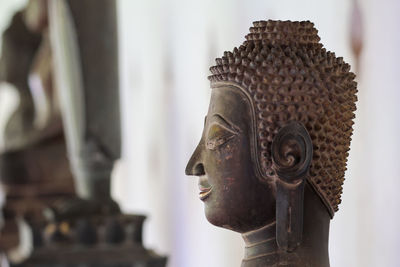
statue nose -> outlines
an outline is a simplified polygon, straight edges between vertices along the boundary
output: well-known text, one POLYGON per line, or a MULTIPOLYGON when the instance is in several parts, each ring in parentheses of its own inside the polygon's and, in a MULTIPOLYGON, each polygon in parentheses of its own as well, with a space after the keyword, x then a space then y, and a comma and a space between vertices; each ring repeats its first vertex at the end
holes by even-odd
POLYGON ((204 166, 202 162, 201 161, 200 144, 199 144, 191 157, 187 165, 185 170, 185 174, 189 176, 198 176, 205 175, 204 166))
POLYGON ((192 168, 192 166, 189 167, 189 163, 187 166, 185 172, 186 175, 196 176, 200 176, 205 175, 204 166, 202 163, 197 163, 199 164, 195 164, 192 168))

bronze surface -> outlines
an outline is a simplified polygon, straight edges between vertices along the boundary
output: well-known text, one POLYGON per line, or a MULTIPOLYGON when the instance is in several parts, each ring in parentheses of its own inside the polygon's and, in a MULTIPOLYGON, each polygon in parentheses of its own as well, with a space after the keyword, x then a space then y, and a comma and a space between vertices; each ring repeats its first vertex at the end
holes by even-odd
POLYGON ((199 176, 200 199, 204 201, 206 217, 212 224, 242 233, 246 245, 245 258, 241 265, 246 267, 259 266, 329 266, 328 245, 329 223, 339 205, 352 131, 356 98, 356 84, 349 65, 323 47, 312 22, 272 21, 256 21, 242 45, 231 52, 225 52, 223 57, 216 59, 217 65, 210 68, 212 74, 209 78, 213 91, 202 137, 186 168, 186 174, 199 176))

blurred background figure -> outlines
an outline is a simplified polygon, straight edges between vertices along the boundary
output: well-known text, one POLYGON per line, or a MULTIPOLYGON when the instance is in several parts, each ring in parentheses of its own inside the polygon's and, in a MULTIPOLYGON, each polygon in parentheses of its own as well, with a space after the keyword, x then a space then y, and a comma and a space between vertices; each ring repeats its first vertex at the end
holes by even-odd
POLYGON ((0 176, 3 192, 6 196, 3 210, 5 221, 0 240, 1 250, 9 252, 9 258, 16 263, 22 261, 31 254, 33 243, 37 242, 29 230, 28 223, 44 223, 43 211, 46 207, 63 198, 69 198, 75 195, 73 182, 66 154, 66 149, 59 107, 55 87, 53 83, 52 56, 48 35, 47 18, 47 8, 44 1, 30 1, 23 11, 19 11, 14 14, 9 10, 12 17, 2 36, 2 49, 0 61, 1 100, 6 109, 2 109, 1 116, 4 127, 1 131, 3 137, 0 158, 0 176), (15 90, 17 99, 14 109, 7 109, 12 101, 7 94, 7 90, 15 90))
POLYGON ((143 248, 141 231, 145 217, 138 215, 121 215, 118 204, 111 199, 110 182, 114 163, 120 156, 120 136, 118 52, 116 1, 106 0, 62 0, 56 1, 30 0, 24 9, 14 15, 3 36, 3 48, 0 66, 4 81, 15 86, 18 92, 19 105, 5 123, 4 148, 1 154, 0 178, 7 187, 5 211, 9 216, 14 231, 8 231, 6 226, 0 243, 12 263, 22 263, 28 266, 52 266, 60 262, 75 266, 94 266, 99 263, 109 267, 128 263, 132 266, 162 267, 166 260, 143 248), (66 139, 60 143, 61 147, 54 146, 54 139, 65 134, 66 139), (66 174, 68 179, 61 180, 57 178, 66 174), (10 198, 17 198, 21 208, 10 198), (55 252, 51 249, 62 244, 55 252), (68 185, 74 185, 72 191, 68 185), (15 242, 6 242, 7 238, 15 242))
MULTIPOLYGON (((400 184, 397 154, 400 144, 397 134, 400 130, 400 115, 397 65, 400 58, 400 36, 398 32, 400 3, 395 0, 367 0, 358 2, 343 0, 268 1, 254 0, 242 2, 237 0, 205 1, 152 0, 144 1, 118 0, 119 46, 119 62, 122 138, 122 158, 113 173, 112 194, 124 212, 146 213, 151 215, 144 233, 145 243, 161 253, 170 255, 168 267, 233 266, 243 257, 242 239, 234 234, 222 229, 217 229, 208 224, 203 214, 202 205, 197 198, 197 181, 184 175, 185 165, 201 134, 202 125, 198 123, 206 115, 210 92, 207 77, 209 73, 208 68, 221 53, 234 45, 240 44, 253 21, 270 19, 291 20, 310 20, 314 23, 326 48, 343 57, 358 75, 358 99, 353 138, 341 205, 331 225, 330 244, 331 267, 362 266, 368 267, 383 266, 395 267, 400 265, 397 253, 400 247, 400 236, 397 225, 400 196, 398 190, 400 184)), ((20 95, 12 93, 9 85, 0 92, 0 122, 5 121, 20 95)), ((0 27, 6 30, 14 12, 24 5, 26 1, 1 1, 0 27)))

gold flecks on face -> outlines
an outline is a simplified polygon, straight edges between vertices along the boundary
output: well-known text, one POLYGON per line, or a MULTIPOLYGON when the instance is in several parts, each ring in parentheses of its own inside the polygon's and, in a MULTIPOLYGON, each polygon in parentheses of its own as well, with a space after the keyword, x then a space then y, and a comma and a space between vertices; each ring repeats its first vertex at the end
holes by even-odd
POLYGON ((280 128, 290 121, 298 121, 304 124, 312 138, 313 146, 313 159, 310 169, 310 182, 322 198, 333 216, 340 203, 345 170, 352 132, 357 89, 354 75, 350 70, 350 66, 341 57, 337 58, 334 53, 327 51, 320 43, 314 24, 308 21, 299 22, 281 21, 259 21, 254 24, 242 45, 231 52, 225 52, 223 57, 216 60, 217 65, 210 68, 212 75, 208 77, 212 84, 220 81, 236 83, 244 88, 249 94, 256 113, 257 139, 257 145, 256 149, 263 174, 268 174, 271 170, 271 144, 274 137, 280 128))

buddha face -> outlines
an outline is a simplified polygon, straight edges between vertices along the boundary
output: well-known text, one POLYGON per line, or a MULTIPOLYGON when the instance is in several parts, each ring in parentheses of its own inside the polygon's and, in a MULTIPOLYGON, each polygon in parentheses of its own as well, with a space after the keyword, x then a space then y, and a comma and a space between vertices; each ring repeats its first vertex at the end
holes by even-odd
POLYGON ((249 100, 240 89, 232 85, 222 85, 213 89, 209 109, 205 122, 202 137, 186 168, 186 175, 199 176, 200 199, 204 202, 206 216, 209 222, 215 225, 242 233, 250 231, 272 222, 275 217, 275 189, 272 183, 264 182, 256 176, 255 160, 253 159, 251 146, 253 139, 252 115, 249 100))

